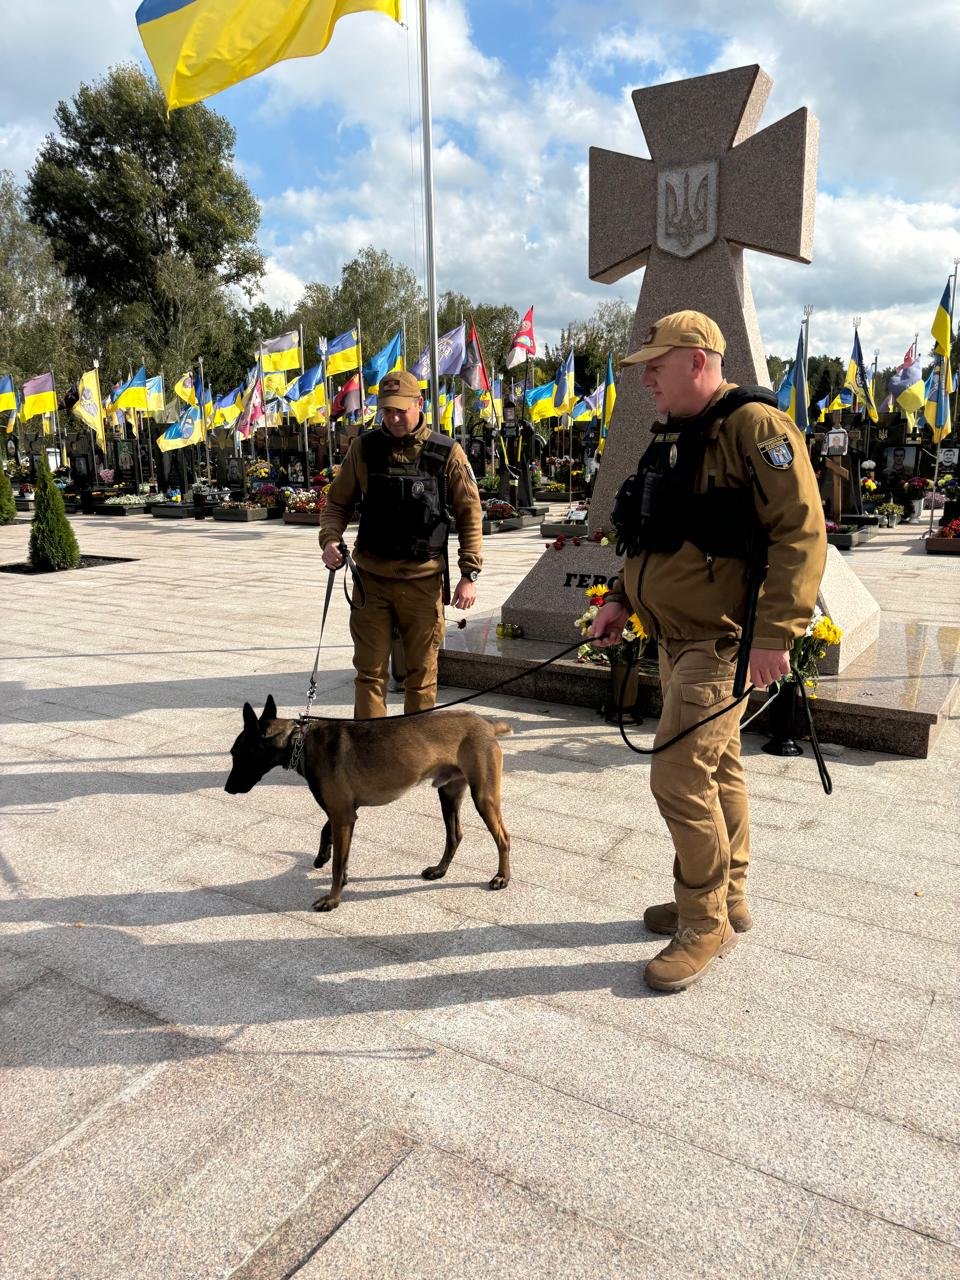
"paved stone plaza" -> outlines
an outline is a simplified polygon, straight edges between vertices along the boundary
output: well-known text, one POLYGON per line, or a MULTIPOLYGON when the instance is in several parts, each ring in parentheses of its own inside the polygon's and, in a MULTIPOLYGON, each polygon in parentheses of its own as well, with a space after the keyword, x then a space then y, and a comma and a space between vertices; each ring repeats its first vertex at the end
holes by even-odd
MULTIPOLYGON (((644 906, 670 896, 671 851, 639 761, 593 713, 494 695, 474 705, 509 715, 503 813, 513 838, 513 880, 505 893, 488 892, 496 850, 473 810, 464 809, 466 837, 446 880, 427 884, 418 874, 443 848, 439 803, 428 786, 359 819, 343 906, 328 916, 308 909, 326 875, 311 869, 322 819, 303 782, 278 772, 245 797, 222 792, 243 699, 300 711, 319 626, 321 573, 314 529, 89 517, 74 520, 83 552, 136 559, 54 576, 3 576, 0 723, 3 769, 0 971, 2 1178, 0 1277, 278 1280, 282 1277, 672 1277, 879 1280, 960 1277, 960 793, 960 721, 951 721, 927 761, 832 749, 833 798, 823 797, 812 758, 771 759, 745 739, 754 817, 753 932, 694 989, 661 997, 644 988, 640 966, 664 944, 638 923, 644 906)), ((943 643, 956 649, 960 612, 956 561, 923 556, 910 527, 886 532, 851 560, 886 611, 942 624, 943 643)), ((489 539, 480 610, 495 611, 543 549, 535 530, 489 539)), ((352 706, 346 607, 338 594, 324 655, 321 697, 336 714, 352 706)), ((0 529, 0 563, 24 558, 28 524, 0 529)))

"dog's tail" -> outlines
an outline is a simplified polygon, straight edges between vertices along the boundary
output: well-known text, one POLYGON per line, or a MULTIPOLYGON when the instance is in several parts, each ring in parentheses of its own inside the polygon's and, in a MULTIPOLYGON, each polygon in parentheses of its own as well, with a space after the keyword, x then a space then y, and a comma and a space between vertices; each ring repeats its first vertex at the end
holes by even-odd
POLYGON ((501 720, 492 721, 488 720, 487 722, 493 730, 494 734, 497 738, 511 734, 513 731, 511 726, 508 722, 501 720))

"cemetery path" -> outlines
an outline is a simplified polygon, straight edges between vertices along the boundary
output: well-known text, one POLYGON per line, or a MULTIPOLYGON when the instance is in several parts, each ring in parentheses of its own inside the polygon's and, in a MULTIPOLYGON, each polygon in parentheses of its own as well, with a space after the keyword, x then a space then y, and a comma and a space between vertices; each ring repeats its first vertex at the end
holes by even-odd
MULTIPOLYGON (((321 817, 300 780, 273 774, 246 797, 222 792, 243 700, 299 712, 316 641, 323 584, 314 530, 269 524, 225 533, 212 523, 75 519, 82 551, 135 559, 67 574, 4 579, 4 652, 0 664, 0 1239, 0 1277, 277 1280, 283 1277, 710 1277, 845 1280, 960 1277, 960 796, 960 720, 950 720, 927 761, 830 748, 835 795, 823 798, 812 759, 772 759, 747 739, 754 839, 751 903, 758 925, 696 988, 672 998, 645 989, 640 968, 663 945, 639 923, 645 905, 671 895, 669 843, 647 787, 646 768, 592 712, 495 695, 475 705, 509 718, 503 814, 513 837, 514 880, 504 893, 486 891, 496 852, 476 813, 464 811, 465 840, 443 882, 419 878, 443 844, 438 802, 428 786, 360 816, 342 908, 326 916, 308 909, 326 875, 312 869, 321 817)), ((917 529, 899 527, 854 552, 853 565, 888 614, 960 631, 960 596, 954 559, 918 555, 917 529)), ((489 539, 478 611, 494 611, 542 552, 542 540, 529 529, 489 539)), ((350 714, 352 684, 346 610, 338 597, 324 654, 321 698, 333 714, 350 714)), ((29 529, 23 520, 0 530, 0 563, 22 558, 29 529)))

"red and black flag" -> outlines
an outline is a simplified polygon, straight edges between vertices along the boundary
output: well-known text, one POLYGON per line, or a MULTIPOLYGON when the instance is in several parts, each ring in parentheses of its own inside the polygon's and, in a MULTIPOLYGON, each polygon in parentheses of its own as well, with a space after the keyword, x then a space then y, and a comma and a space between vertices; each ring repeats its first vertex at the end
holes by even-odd
POLYGON ((490 386, 474 321, 471 316, 471 327, 465 344, 464 359, 459 376, 472 390, 490 392, 490 386))

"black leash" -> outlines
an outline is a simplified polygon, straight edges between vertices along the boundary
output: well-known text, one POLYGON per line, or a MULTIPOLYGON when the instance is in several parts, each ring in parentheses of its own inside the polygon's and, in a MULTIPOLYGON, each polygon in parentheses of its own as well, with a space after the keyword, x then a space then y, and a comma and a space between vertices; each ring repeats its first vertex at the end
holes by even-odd
MULTIPOLYGON (((749 698, 750 694, 756 690, 756 686, 751 685, 731 703, 685 729, 659 745, 647 748, 636 746, 626 733, 624 699, 630 675, 638 659, 633 658, 620 688, 618 700, 618 728, 624 744, 634 753, 644 755, 658 754, 714 720, 727 714, 749 698)), ((833 786, 814 727, 806 689, 802 678, 794 671, 794 677, 800 689, 808 726, 812 748, 825 794, 832 794, 833 786)), ((788 689, 788 682, 781 680, 759 709, 741 723, 740 728, 744 729, 766 711, 776 699, 788 689)))

